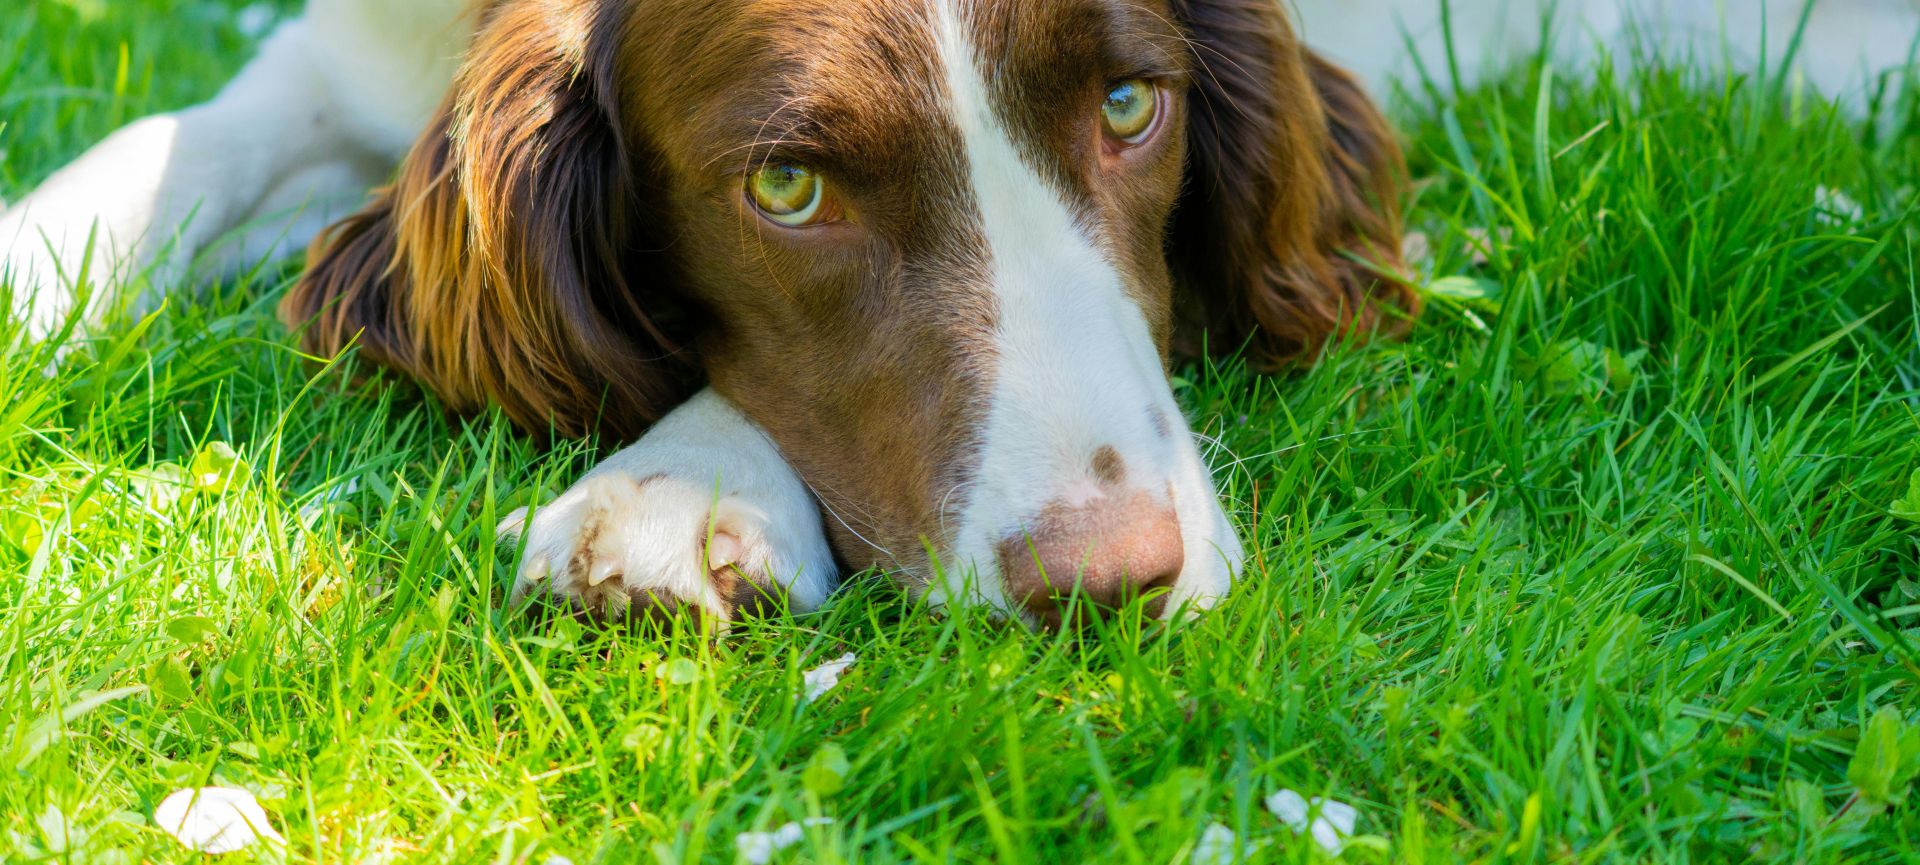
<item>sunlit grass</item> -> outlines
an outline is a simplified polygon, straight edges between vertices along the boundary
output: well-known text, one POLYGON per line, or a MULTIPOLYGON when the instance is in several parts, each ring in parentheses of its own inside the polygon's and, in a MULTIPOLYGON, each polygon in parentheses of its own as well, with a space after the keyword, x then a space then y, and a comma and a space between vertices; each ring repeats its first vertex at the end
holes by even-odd
MULTIPOLYGON (((540 452, 494 419, 458 424, 407 390, 349 388, 351 360, 320 373, 293 352, 271 313, 287 274, 265 269, 56 352, 7 334, 0 357, 0 861, 198 861, 152 825, 153 807, 174 788, 218 783, 251 789, 272 811, 296 861, 733 862, 737 833, 830 816, 778 861, 1184 862, 1208 823, 1267 844, 1254 861, 1310 861, 1316 854, 1261 805, 1281 787, 1355 803, 1362 815, 1351 861, 1906 861, 1920 842, 1913 805, 1882 807, 1860 734, 1877 709, 1920 724, 1920 525, 1890 513, 1920 463, 1920 325, 1912 276, 1920 150, 1891 101, 1871 132, 1754 81, 1664 73, 1603 85, 1530 73, 1441 108, 1401 105, 1419 186, 1411 217, 1434 251, 1426 274, 1451 279, 1410 342, 1344 353, 1303 374, 1265 379, 1236 366, 1182 369, 1179 388, 1257 554, 1230 605, 1176 630, 1124 621, 1098 640, 1034 634, 974 617, 932 618, 875 577, 857 580, 821 614, 755 623, 722 640, 598 630, 504 613, 508 558, 490 528, 536 489, 560 487, 592 462, 593 444, 540 452), (852 650, 861 660, 823 700, 799 701, 803 671, 852 650)), ((228 3, 182 0, 70 1, 0 8, 0 193, 10 199, 122 121, 209 95, 246 55, 228 3)))

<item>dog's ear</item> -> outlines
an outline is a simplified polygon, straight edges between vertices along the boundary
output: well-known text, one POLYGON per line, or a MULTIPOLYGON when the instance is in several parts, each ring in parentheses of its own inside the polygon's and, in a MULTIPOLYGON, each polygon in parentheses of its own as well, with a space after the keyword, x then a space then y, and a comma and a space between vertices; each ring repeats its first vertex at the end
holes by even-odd
POLYGON ((670 360, 677 352, 654 323, 673 298, 659 275, 660 265, 637 257, 664 245, 641 236, 637 208, 642 181, 619 122, 616 61, 620 4, 580 0, 511 0, 494 4, 443 107, 390 186, 366 211, 331 228, 312 245, 309 271, 282 304, 282 318, 303 332, 307 350, 328 357, 357 344, 363 357, 418 379, 454 411, 472 412, 494 403, 529 432, 574 435, 597 429, 626 439, 636 436, 683 396, 685 372, 670 360))
POLYGON ((1175 12, 1191 38, 1194 66, 1187 120, 1188 178, 1170 237, 1170 253, 1183 294, 1180 348, 1196 351, 1201 328, 1215 351, 1232 352, 1246 346, 1255 365, 1268 368, 1297 360, 1311 361, 1328 341, 1350 334, 1403 332, 1420 304, 1402 272, 1398 205, 1405 175, 1400 151, 1382 115, 1351 76, 1304 49, 1293 33, 1282 4, 1271 0, 1174 0, 1175 12))

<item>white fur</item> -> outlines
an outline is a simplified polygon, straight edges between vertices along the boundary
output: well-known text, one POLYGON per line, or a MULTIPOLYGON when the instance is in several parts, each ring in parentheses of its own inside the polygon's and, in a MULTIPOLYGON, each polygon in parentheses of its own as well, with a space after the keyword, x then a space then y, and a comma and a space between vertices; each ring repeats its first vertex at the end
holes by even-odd
POLYGON ((816 501, 771 440, 722 396, 706 390, 659 422, 642 441, 606 460, 562 496, 532 513, 516 512, 502 524, 503 535, 526 534, 526 551, 517 575, 516 597, 543 587, 552 594, 618 610, 635 593, 649 591, 695 605, 724 618, 729 614, 710 577, 712 569, 731 564, 748 574, 764 575, 786 590, 792 610, 803 612, 819 608, 836 585, 837 572, 816 501), (708 539, 726 537, 737 547, 726 562, 709 560, 708 539))
POLYGON ((0 216, 0 270, 16 288, 13 313, 40 337, 58 330, 70 310, 76 281, 84 267, 91 273, 93 306, 82 317, 94 319, 149 267, 151 285, 164 289, 184 280, 194 257, 210 251, 222 253, 221 269, 300 249, 329 222, 352 211, 401 158, 446 89, 469 34, 461 19, 469 0, 311 0, 306 17, 285 24, 262 44, 259 54, 215 99, 202 105, 142 120, 112 135, 0 216), (239 243, 219 243, 238 231, 239 243))
POLYGON ((1227 593, 1242 551, 1191 436, 1182 429, 1170 440, 1155 433, 1153 416, 1158 411, 1170 424, 1182 417, 1144 316, 1125 290, 1118 269, 1074 216, 1059 192, 1024 160, 992 106, 983 70, 993 68, 988 58, 977 57, 953 0, 937 0, 936 35, 953 121, 962 132, 973 191, 990 256, 991 289, 997 302, 995 382, 982 434, 979 473, 969 488, 945 572, 930 596, 937 605, 968 596, 1014 613, 999 581, 996 551, 1002 540, 1019 534, 1050 503, 1075 505, 1101 494, 1091 466, 1098 448, 1111 445, 1123 459, 1129 485, 1163 498, 1168 490, 1181 521, 1186 561, 1167 610, 1185 603, 1204 608, 1227 593))

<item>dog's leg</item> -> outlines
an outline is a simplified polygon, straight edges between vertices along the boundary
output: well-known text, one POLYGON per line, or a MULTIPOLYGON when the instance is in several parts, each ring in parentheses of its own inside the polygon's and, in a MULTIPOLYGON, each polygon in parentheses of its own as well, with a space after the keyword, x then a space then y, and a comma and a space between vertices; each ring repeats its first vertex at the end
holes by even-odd
POLYGON ((605 461, 555 501, 529 513, 523 508, 500 526, 505 537, 525 536, 524 556, 518 569, 514 599, 542 590, 580 610, 611 616, 648 611, 701 610, 725 622, 772 595, 784 594, 795 611, 810 611, 822 604, 837 582, 836 566, 824 532, 819 504, 763 431, 720 396, 709 389, 658 423, 640 442, 605 461))
MULTIPOLYGON (((14 313, 37 336, 57 329, 70 310, 74 281, 84 267, 90 271, 95 307, 112 302, 117 288, 142 268, 153 266, 152 285, 164 287, 181 276, 192 256, 214 239, 239 226, 281 176, 294 167, 338 159, 346 143, 334 135, 327 94, 313 68, 309 28, 294 21, 271 38, 254 61, 211 102, 175 113, 143 119, 110 136, 0 217, 0 248, 8 280, 15 286, 14 313)), ((347 189, 316 189, 312 193, 336 196, 347 189)))
POLYGON ((1859 107, 1877 76, 1910 64, 1920 29, 1920 5, 1911 0, 1774 0, 1768 3, 1659 2, 1655 0, 1588 0, 1579 3, 1548 0, 1456 0, 1444 5, 1436 0, 1305 0, 1297 4, 1303 37, 1320 52, 1356 72, 1376 94, 1385 95, 1396 83, 1418 93, 1428 82, 1442 91, 1451 90, 1455 71, 1462 87, 1475 87, 1541 50, 1543 34, 1552 39, 1548 54, 1562 73, 1590 70, 1601 53, 1610 54, 1617 70, 1624 71, 1648 57, 1697 63, 1709 71, 1724 62, 1733 72, 1750 73, 1764 67, 1776 73, 1791 51, 1795 76, 1846 106, 1859 107), (1804 32, 1798 29, 1810 1, 1804 32))
POLYGON ((241 228, 252 242, 235 244, 218 265, 251 264, 237 258, 300 248, 331 218, 358 206, 367 188, 385 176, 425 117, 390 119, 397 92, 442 90, 458 53, 439 48, 457 15, 447 15, 430 43, 413 47, 431 62, 424 73, 387 83, 385 97, 359 92, 335 65, 353 45, 370 45, 335 18, 365 29, 381 27, 381 18, 340 0, 315 0, 312 16, 286 24, 264 43, 258 56, 212 101, 183 111, 143 119, 109 137, 0 216, 0 276, 14 287, 13 315, 39 337, 58 329, 72 309, 76 278, 86 268, 92 288, 89 317, 116 300, 122 287, 144 273, 156 290, 168 290, 184 276, 190 263, 216 241, 241 228), (375 125, 408 126, 414 127, 397 136, 375 125))

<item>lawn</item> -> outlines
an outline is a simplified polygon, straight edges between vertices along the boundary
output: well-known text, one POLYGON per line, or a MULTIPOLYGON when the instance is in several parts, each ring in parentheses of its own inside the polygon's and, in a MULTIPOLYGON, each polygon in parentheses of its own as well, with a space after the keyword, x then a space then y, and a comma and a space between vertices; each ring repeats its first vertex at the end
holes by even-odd
MULTIPOLYGON (((1211 616, 1170 629, 1123 620, 1103 634, 1063 636, 926 613, 872 574, 855 580, 822 614, 754 622, 719 640, 537 621, 502 610, 511 557, 489 530, 508 509, 579 474, 604 444, 536 450, 497 419, 455 423, 404 387, 353 389, 351 358, 319 372, 293 351, 271 312, 290 272, 274 268, 199 291, 60 352, 0 333, 0 862, 200 862, 155 826, 153 810, 172 789, 219 784, 256 793, 299 862, 735 862, 738 834, 821 817, 778 862, 1188 863, 1210 824, 1235 833, 1245 862, 1308 862, 1322 855, 1264 806, 1282 788, 1353 804, 1360 835, 1341 858, 1361 862, 1890 862, 1920 859, 1920 805, 1894 739, 1920 729, 1920 451, 1919 126, 1896 98, 1858 124, 1780 79, 1669 71, 1602 84, 1534 69, 1453 101, 1399 100, 1417 185, 1410 219, 1428 238, 1432 309, 1408 342, 1344 350, 1310 371, 1265 378, 1234 364, 1181 368, 1177 385, 1255 554, 1233 600, 1211 616), (860 658, 832 692, 801 701, 802 673, 849 651, 860 658)), ((12 199, 120 123, 209 96, 250 50, 235 0, 17 0, 0 7, 0 196, 12 199)), ((268 846, 232 858, 278 859, 268 846)))

